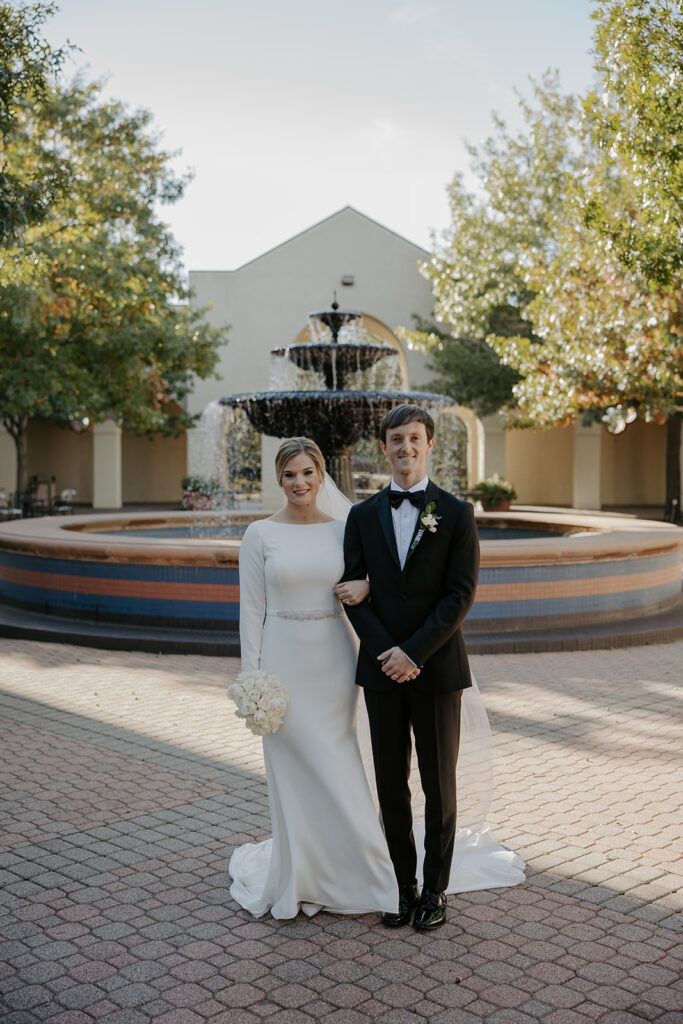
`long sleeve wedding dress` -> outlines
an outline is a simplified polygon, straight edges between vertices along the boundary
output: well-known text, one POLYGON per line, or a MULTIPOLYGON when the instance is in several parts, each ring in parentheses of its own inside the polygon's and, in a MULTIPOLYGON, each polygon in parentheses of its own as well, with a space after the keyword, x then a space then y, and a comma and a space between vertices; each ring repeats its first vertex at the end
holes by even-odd
POLYGON ((292 918, 300 909, 309 916, 322 909, 341 914, 396 910, 398 898, 397 884, 359 752, 356 734, 357 689, 354 682, 356 654, 352 633, 333 590, 343 571, 343 521, 302 525, 268 520, 255 521, 246 531, 240 553, 240 631, 243 670, 261 669, 278 676, 289 694, 289 707, 279 731, 262 737, 273 838, 257 844, 246 844, 235 851, 230 861, 231 895, 257 918, 269 910, 274 918, 292 918))

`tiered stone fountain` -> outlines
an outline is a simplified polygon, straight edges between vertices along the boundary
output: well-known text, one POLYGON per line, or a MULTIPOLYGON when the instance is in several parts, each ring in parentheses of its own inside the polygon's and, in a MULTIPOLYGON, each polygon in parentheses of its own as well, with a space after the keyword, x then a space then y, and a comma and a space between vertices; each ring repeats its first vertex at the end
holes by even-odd
MULTIPOLYGON (((0 525, 0 634, 113 648, 226 655, 238 653, 237 628, 239 613, 239 539, 232 534, 266 512, 236 510, 223 512, 224 526, 216 535, 214 512, 127 513, 39 518, 0 525)), ((496 529, 501 540, 483 539, 481 569, 475 603, 466 623, 470 652, 484 653, 607 647, 672 640, 683 633, 683 609, 680 586, 683 531, 672 525, 576 512, 525 511, 481 514, 480 527, 496 529)), ((319 442, 338 485, 353 498, 350 457, 358 438, 377 438, 382 415, 395 404, 411 402, 437 411, 451 402, 443 396, 403 391, 347 388, 393 353, 393 348, 348 340, 359 314, 340 312, 335 301, 331 311, 312 315, 317 340, 273 351, 302 383, 312 376, 323 388, 231 396, 206 407, 207 442, 223 469, 229 468, 228 435, 240 433, 229 422, 233 409, 243 408, 256 430, 277 437, 307 434, 319 442)))
POLYGON ((391 346, 371 344, 360 340, 340 340, 340 333, 351 325, 359 326, 362 314, 340 310, 336 299, 329 311, 312 313, 310 317, 316 335, 323 337, 310 342, 273 349, 271 354, 288 360, 307 376, 314 375, 325 387, 320 388, 262 392, 228 396, 219 400, 222 405, 243 410, 256 430, 263 434, 276 437, 307 436, 315 440, 324 454, 329 472, 342 491, 353 500, 355 495, 351 469, 351 455, 358 440, 377 438, 382 417, 391 407, 407 402, 436 411, 453 404, 451 399, 437 394, 396 390, 350 389, 346 386, 354 376, 366 371, 397 352, 391 346), (325 330, 330 340, 323 340, 325 330))

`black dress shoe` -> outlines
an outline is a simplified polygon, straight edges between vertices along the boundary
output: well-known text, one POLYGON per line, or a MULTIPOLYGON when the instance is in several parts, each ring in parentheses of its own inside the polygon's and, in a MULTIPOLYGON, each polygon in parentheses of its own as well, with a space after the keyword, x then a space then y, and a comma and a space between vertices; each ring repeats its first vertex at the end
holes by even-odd
POLYGON ((445 922, 446 916, 447 896, 443 893, 435 892, 424 887, 416 908, 413 923, 414 928, 419 931, 426 931, 436 929, 445 922))
POLYGON ((388 927, 399 927, 408 924, 411 918, 414 907, 417 905, 419 898, 419 890, 416 882, 410 883, 399 883, 399 904, 397 913, 382 913, 381 920, 384 925, 388 927))

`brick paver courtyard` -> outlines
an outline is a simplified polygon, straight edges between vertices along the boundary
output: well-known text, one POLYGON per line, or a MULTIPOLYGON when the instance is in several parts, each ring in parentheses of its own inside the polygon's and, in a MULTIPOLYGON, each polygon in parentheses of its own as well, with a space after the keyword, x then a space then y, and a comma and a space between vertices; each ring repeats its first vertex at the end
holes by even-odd
POLYGON ((496 745, 497 796, 492 818, 497 836, 528 860, 528 880, 519 887, 450 897, 448 924, 432 935, 383 930, 375 916, 252 920, 229 897, 226 865, 232 847, 269 831, 260 743, 234 718, 223 692, 237 661, 101 651, 7 640, 0 648, 0 696, 2 723, 0 986, 4 1023, 102 1024, 244 1024, 266 1020, 275 1024, 350 1024, 434 1021, 440 1024, 559 1024, 683 1023, 683 944, 681 940, 681 695, 683 644, 598 652, 477 657, 472 659, 490 714, 496 745))

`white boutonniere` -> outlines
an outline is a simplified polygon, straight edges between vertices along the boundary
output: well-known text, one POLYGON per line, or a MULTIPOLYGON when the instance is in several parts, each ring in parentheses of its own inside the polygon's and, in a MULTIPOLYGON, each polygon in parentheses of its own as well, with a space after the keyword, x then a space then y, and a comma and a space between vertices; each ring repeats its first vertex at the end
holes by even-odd
POLYGON ((435 534, 439 522, 442 517, 434 514, 435 502, 432 501, 427 504, 423 510, 419 518, 420 528, 411 545, 410 550, 413 551, 418 545, 426 530, 435 534))

